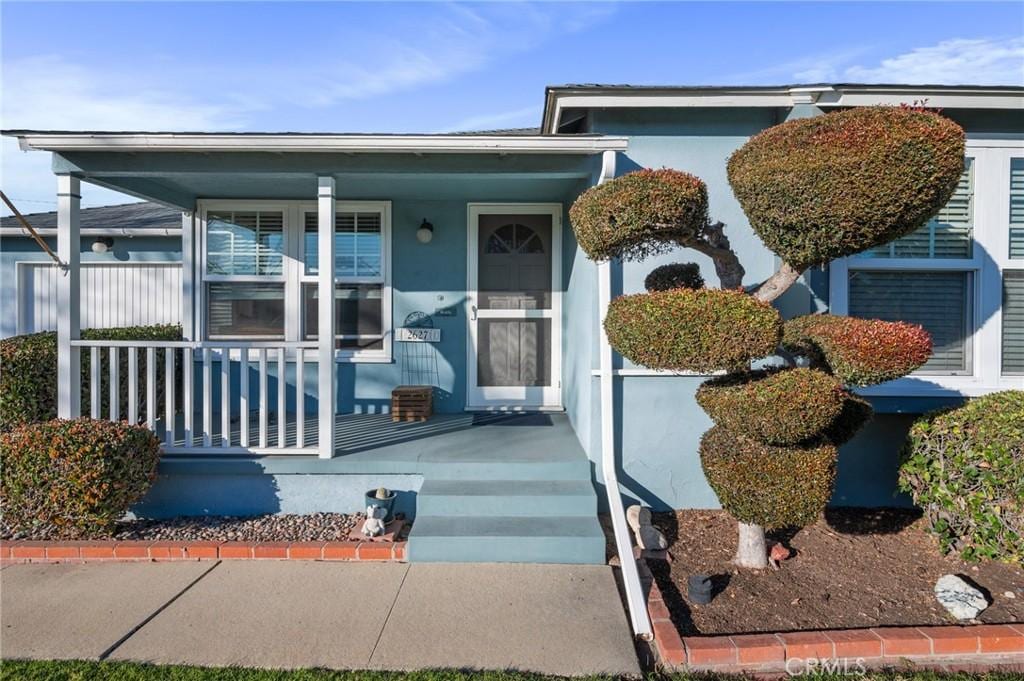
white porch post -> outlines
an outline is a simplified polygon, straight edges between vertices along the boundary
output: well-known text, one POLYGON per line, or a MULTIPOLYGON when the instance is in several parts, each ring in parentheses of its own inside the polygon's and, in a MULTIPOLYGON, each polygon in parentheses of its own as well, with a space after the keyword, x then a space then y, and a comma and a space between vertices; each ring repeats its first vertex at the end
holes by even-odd
POLYGON ((58 224, 57 247, 58 258, 66 267, 58 276, 57 287, 58 367, 58 418, 78 418, 81 410, 81 382, 79 349, 71 347, 71 341, 80 339, 80 180, 70 175, 57 175, 58 224))
POLYGON ((334 346, 335 313, 334 276, 334 239, 335 181, 333 177, 318 177, 318 396, 318 445, 320 458, 332 458, 334 453, 335 411, 336 400, 334 346))
POLYGON ((181 239, 182 257, 182 307, 181 314, 183 339, 190 341, 197 340, 196 329, 196 289, 195 252, 196 236, 194 232, 195 226, 195 211, 182 211, 182 235, 181 239))
MULTIPOLYGON (((602 471, 627 600, 629 614, 634 635, 645 640, 652 639, 652 630, 636 560, 635 560, 617 475, 617 459, 615 447, 615 407, 614 392, 613 351, 604 330, 603 323, 612 297, 611 264, 607 259, 597 262, 598 284, 598 309, 601 326, 599 344, 602 471)), ((603 154, 601 173, 597 185, 615 177, 616 152, 606 150, 603 154)))

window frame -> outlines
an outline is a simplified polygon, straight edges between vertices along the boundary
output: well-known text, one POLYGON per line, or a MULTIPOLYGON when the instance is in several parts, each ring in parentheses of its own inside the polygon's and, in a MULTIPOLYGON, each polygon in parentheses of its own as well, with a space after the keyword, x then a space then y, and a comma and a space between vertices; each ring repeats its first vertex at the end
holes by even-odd
MULTIPOLYGON (((316 281, 316 276, 306 275, 304 258, 305 212, 317 212, 317 202, 300 200, 228 199, 199 199, 197 203, 197 219, 198 257, 194 268, 197 285, 193 298, 198 337, 203 342, 219 343, 235 341, 240 342, 281 341, 281 338, 261 336, 238 336, 210 338, 208 334, 208 282, 284 284, 285 325, 283 342, 292 343, 302 342, 302 286, 316 281), (284 249, 281 275, 227 275, 207 273, 207 234, 209 214, 227 211, 280 211, 283 215, 283 233, 284 249)), ((393 359, 393 322, 391 218, 391 201, 351 201, 335 200, 335 212, 377 212, 381 214, 382 275, 377 277, 335 277, 335 284, 365 283, 382 285, 382 349, 368 349, 335 348, 335 360, 340 363, 391 363, 393 359)), ((288 361, 294 361, 290 354, 288 361)))
POLYGON ((861 394, 880 397, 942 397, 954 395, 976 396, 1011 388, 1024 388, 1024 376, 1002 375, 1002 273, 1007 270, 1024 269, 1024 259, 1009 259, 1009 232, 1010 164, 1013 157, 1024 156, 1023 135, 980 137, 968 135, 965 156, 973 158, 972 257, 952 259, 910 258, 859 258, 855 256, 834 260, 829 268, 830 312, 841 316, 849 313, 849 275, 851 271, 957 271, 970 273, 969 292, 972 305, 969 321, 972 331, 965 340, 972 373, 964 375, 917 373, 879 385, 858 389, 861 394))

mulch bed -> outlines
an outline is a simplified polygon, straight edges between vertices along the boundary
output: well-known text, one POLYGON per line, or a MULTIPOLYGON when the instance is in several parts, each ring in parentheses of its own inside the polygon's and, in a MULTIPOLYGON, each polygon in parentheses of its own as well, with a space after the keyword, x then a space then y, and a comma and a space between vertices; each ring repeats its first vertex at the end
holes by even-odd
MULTIPOLYGON (((126 540, 219 541, 299 542, 306 541, 346 541, 352 530, 360 526, 365 516, 360 513, 351 514, 335 513, 315 513, 306 515, 289 514, 246 516, 195 516, 156 520, 142 519, 120 522, 109 539, 126 540)), ((58 538, 53 536, 25 536, 10 532, 7 528, 0 526, 0 539, 28 539, 41 540, 58 538)))
POLYGON ((990 594, 992 603, 977 619, 985 623, 1024 622, 1024 569, 1001 563, 968 564, 951 555, 941 556, 937 543, 915 511, 892 509, 830 509, 819 523, 794 533, 782 533, 769 537, 794 549, 794 555, 777 570, 740 570, 731 565, 736 543, 736 522, 722 511, 689 510, 655 514, 654 522, 669 538, 671 561, 648 560, 675 624, 682 635, 774 632, 909 625, 936 625, 956 623, 934 597, 934 583, 942 574, 958 573, 990 594), (689 605, 685 598, 687 576, 694 574, 710 574, 716 592, 710 605, 689 605))

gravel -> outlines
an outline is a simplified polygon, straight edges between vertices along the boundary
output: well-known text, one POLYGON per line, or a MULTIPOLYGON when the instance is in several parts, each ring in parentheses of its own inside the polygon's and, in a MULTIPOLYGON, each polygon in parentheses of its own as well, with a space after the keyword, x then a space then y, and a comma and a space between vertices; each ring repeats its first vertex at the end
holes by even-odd
MULTIPOLYGON (((358 525, 364 518, 364 514, 322 513, 305 515, 290 514, 247 516, 185 516, 166 519, 139 519, 119 522, 110 538, 124 540, 224 541, 344 541, 350 530, 358 525)), ((49 533, 42 528, 31 536, 12 532, 0 522, 0 539, 50 539, 49 533)))

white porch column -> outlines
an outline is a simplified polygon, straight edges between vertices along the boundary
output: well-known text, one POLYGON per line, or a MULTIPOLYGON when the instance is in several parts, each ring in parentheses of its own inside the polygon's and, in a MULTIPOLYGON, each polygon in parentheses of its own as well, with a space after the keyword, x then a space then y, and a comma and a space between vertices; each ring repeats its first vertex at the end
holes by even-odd
MULTIPOLYGON (((601 448, 601 467, 626 594, 629 614, 634 635, 645 640, 652 640, 652 630, 636 560, 633 559, 633 550, 617 475, 618 458, 616 454, 615 410, 613 360, 613 352, 603 325, 612 296, 611 263, 607 259, 597 262, 598 286, 598 308, 600 327, 599 357, 600 367, 601 448)), ((601 172, 597 185, 615 177, 616 152, 607 150, 603 154, 601 172)))
POLYGON ((318 177, 318 396, 318 445, 320 458, 332 458, 334 453, 335 415, 336 396, 335 383, 334 337, 335 321, 334 266, 334 249, 335 181, 333 177, 318 177))
POLYGON ((58 418, 75 418, 81 415, 81 378, 79 349, 71 347, 71 341, 80 339, 80 180, 70 175, 57 175, 58 224, 57 247, 58 258, 67 267, 57 276, 58 373, 58 418))
POLYGON ((181 239, 182 257, 182 294, 181 303, 182 335, 184 340, 192 341, 198 339, 196 328, 196 311, 197 289, 195 244, 197 243, 195 231, 195 211, 182 211, 182 235, 181 239))

